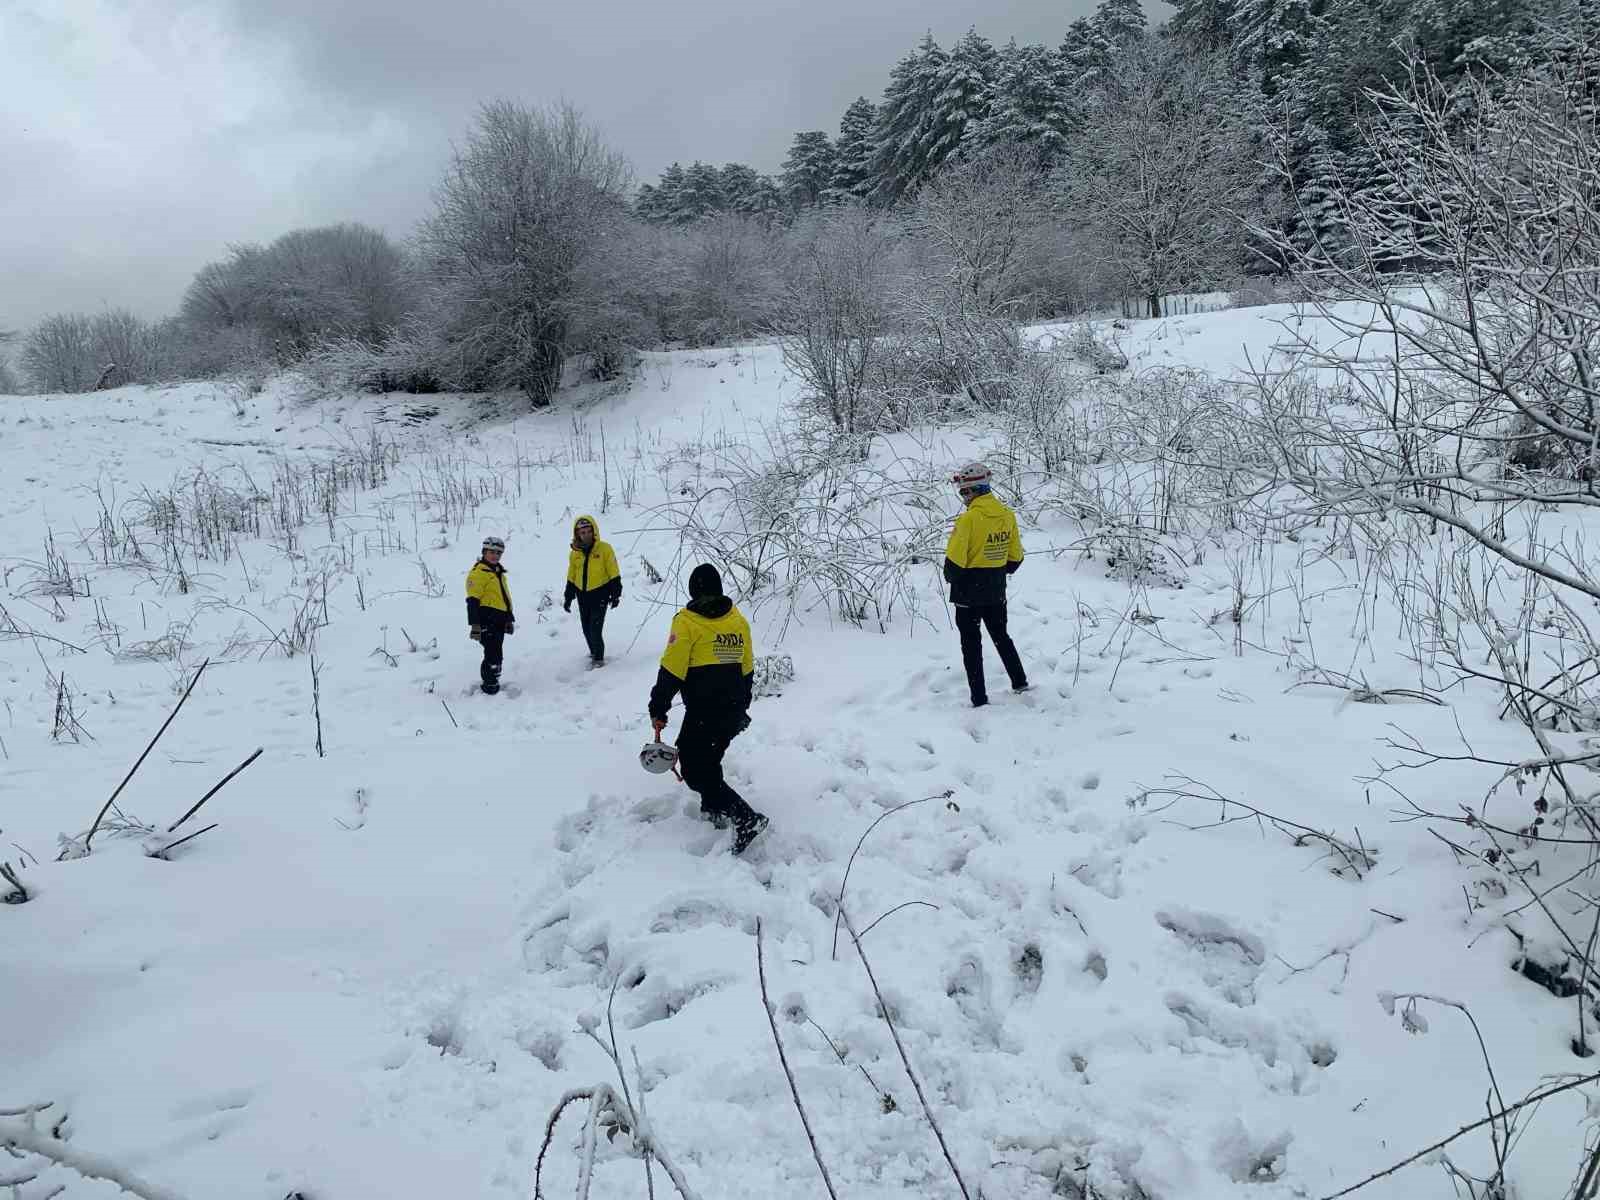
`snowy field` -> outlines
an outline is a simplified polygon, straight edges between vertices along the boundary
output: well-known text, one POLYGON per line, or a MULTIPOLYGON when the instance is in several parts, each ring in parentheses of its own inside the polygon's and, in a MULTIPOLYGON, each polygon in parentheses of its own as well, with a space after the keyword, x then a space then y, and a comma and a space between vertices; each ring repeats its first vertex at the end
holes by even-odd
MULTIPOLYGON (((0 845, 32 899, 0 910, 0 1109, 51 1102, 35 1125, 169 1197, 335 1200, 528 1196, 547 1117, 566 1090, 618 1079, 605 1053, 607 1002, 631 1088, 688 1185, 704 1200, 825 1195, 761 1002, 756 933, 788 1062, 838 1194, 860 1200, 961 1194, 835 907, 848 860, 870 824, 899 805, 860 845, 844 896, 888 1010, 970 1197, 1325 1197, 1482 1117, 1492 1086, 1472 1023, 1451 1007, 1380 1004, 1380 993, 1423 993, 1469 1004, 1506 1102, 1573 1070, 1578 1008, 1515 971, 1517 890, 1495 889, 1372 777, 1402 737, 1516 761, 1531 750, 1490 686, 1453 691, 1448 704, 1366 703, 1305 673, 1314 662, 1383 689, 1416 687, 1406 626, 1356 558, 1314 535, 1211 548, 1176 587, 1131 587, 1076 550, 1084 532, 1062 511, 1021 509, 1028 560, 1011 581, 1011 626, 1035 687, 1012 696, 990 650, 991 707, 971 710, 935 560, 917 568, 915 603, 861 629, 816 607, 750 603, 759 655, 790 655, 795 679, 756 701, 753 726, 729 751, 730 778, 773 825, 741 861, 677 783, 639 770, 658 652, 694 561, 661 507, 713 491, 728 447, 767 447, 795 390, 772 346, 654 354, 628 389, 587 385, 544 414, 467 396, 297 400, 284 380, 249 398, 207 385, 0 399, 0 845), (577 622, 558 607, 572 519, 593 512, 623 563, 625 597, 606 628, 611 662, 591 673, 577 622), (461 586, 484 533, 502 534, 518 617, 500 697, 478 696, 461 586), (60 834, 80 838, 207 658, 195 692, 123 792, 87 856, 58 861, 60 834), (264 752, 178 832, 164 830, 258 746, 264 752), (1279 817, 1272 825, 1199 797, 1209 789, 1279 817), (155 846, 215 822, 217 827, 156 859, 155 846), (1251 597, 1238 626, 1227 617, 1240 577, 1251 597)), ((1228 376, 1267 353, 1289 310, 1263 308, 1130 323, 1120 337, 1134 369, 1187 364, 1228 376)), ((1510 1159, 1520 1196, 1556 1198, 1574 1177, 1586 1129, 1582 1091, 1547 1100, 1510 1159)), ((1494 778, 1466 763, 1405 774, 1406 796, 1437 811, 1480 800, 1494 778)), ((17 1200, 120 1194, 32 1156, 0 1158, 17 1200)), ((600 1142, 592 1196, 643 1196, 642 1169, 626 1135, 600 1142)), ((545 1163, 545 1193, 572 1194, 583 1128, 581 1104, 567 1111, 545 1163)), ((1369 1186, 1363 1196, 1426 1199, 1457 1194, 1440 1165, 1425 1161, 1369 1186)), ((983 431, 942 429, 903 440, 936 470, 990 449, 983 431)), ((1451 1144, 1451 1160, 1481 1175, 1493 1155, 1486 1130, 1451 1144)))

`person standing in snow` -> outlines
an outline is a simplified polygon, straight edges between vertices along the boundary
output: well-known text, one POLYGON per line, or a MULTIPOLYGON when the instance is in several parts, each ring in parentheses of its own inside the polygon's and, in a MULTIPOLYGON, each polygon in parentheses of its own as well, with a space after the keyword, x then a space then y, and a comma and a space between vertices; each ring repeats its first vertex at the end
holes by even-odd
POLYGON ((603 629, 607 608, 616 608, 620 602, 622 587, 618 563, 611 545, 599 538, 598 524, 592 516, 580 514, 574 522, 563 608, 570 613, 573 600, 577 600, 582 630, 591 655, 591 667, 603 666, 605 654, 603 629))
POLYGON ((684 713, 677 741, 679 769, 684 783, 700 795, 701 814, 721 828, 731 823, 735 831, 734 854, 742 854, 768 824, 768 817, 756 811, 725 781, 722 762, 729 745, 750 723, 748 710, 753 696, 753 642, 748 622, 724 592, 718 571, 709 563, 696 566, 689 578, 689 604, 674 617, 656 682, 649 696, 648 709, 657 738, 665 727, 673 697, 682 691, 684 713))
POLYGON ((502 559, 506 543, 500 538, 491 536, 484 539, 479 560, 470 569, 466 578, 466 600, 470 637, 481 643, 483 656, 480 668, 481 688, 486 695, 499 692, 504 638, 514 633, 514 615, 502 559))
POLYGON ((974 707, 985 706, 988 700, 984 670, 981 629, 986 627, 1016 692, 1026 691, 1029 685, 1020 657, 1007 630, 1006 577, 1020 568, 1024 555, 1014 511, 991 493, 989 469, 982 463, 971 463, 951 477, 966 508, 957 517, 947 547, 944 577, 951 591, 964 666, 974 707))

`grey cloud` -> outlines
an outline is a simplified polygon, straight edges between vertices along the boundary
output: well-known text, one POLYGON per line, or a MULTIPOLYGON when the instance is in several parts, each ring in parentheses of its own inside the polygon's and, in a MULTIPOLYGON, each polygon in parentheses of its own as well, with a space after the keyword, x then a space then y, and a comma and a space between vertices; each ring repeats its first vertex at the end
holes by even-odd
POLYGON ((504 97, 532 104, 567 99, 585 111, 648 181, 674 160, 742 161, 775 171, 795 130, 832 129, 855 95, 879 96, 892 64, 929 30, 947 46, 973 25, 992 40, 1057 42, 1072 17, 1093 10, 1094 0, 721 0, 699 3, 446 0, 79 0, 64 18, 54 0, 9 0, 0 6, 0 41, 27 64, 0 80, 0 329, 61 309, 126 305, 153 317, 171 312, 193 271, 234 242, 266 240, 297 225, 362 220, 403 238, 427 212, 432 186, 481 101, 504 97))

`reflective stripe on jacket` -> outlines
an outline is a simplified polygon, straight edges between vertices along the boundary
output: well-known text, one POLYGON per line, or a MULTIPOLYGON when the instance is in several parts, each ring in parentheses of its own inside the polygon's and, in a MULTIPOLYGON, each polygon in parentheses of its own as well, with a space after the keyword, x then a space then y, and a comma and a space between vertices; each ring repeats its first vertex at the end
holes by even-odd
POLYGON ((947 547, 944 577, 951 587, 951 602, 960 605, 1003 604, 1005 597, 1005 576, 1020 567, 1024 553, 1014 512, 990 492, 975 498, 956 519, 947 547))
POLYGON ((581 595, 591 598, 611 599, 620 597, 622 593, 620 570, 614 551, 610 544, 601 540, 598 522, 590 515, 579 515, 574 521, 565 592, 566 601, 581 595), (587 551, 578 548, 577 525, 586 520, 594 530, 594 540, 587 551))
POLYGON ((727 597, 715 597, 695 601, 675 615, 649 705, 650 716, 665 719, 674 695, 681 690, 687 718, 718 719, 744 714, 751 702, 754 666, 753 641, 747 620, 727 597))
POLYGON ((466 600, 469 623, 478 624, 480 609, 496 610, 511 617, 513 611, 504 568, 497 565, 492 565, 480 559, 469 571, 466 578, 466 600))

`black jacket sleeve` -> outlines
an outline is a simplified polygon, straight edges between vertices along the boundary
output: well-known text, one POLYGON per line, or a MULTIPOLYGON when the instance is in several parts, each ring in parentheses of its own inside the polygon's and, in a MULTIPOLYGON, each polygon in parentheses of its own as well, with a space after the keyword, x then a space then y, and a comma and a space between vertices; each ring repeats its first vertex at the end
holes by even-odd
POLYGON ((944 561, 943 572, 944 579, 947 584, 954 584, 959 567, 947 556, 944 561))
POLYGON ((468 597, 466 601, 468 621, 470 625, 477 625, 481 623, 480 616, 480 609, 481 605, 480 600, 476 597, 468 597))
POLYGON ((563 599, 563 604, 568 605, 577 597, 578 593, 576 586, 569 580, 566 582, 563 599))
POLYGON ((651 691, 648 704, 648 712, 653 719, 666 720, 673 700, 682 685, 681 681, 664 667, 660 667, 658 671, 657 681, 651 691))
POLYGON ((1006 562, 1005 570, 1008 575, 1013 574, 1020 568, 1023 560, 1015 560, 1006 562))
POLYGON ((607 600, 612 601, 619 600, 622 595, 622 581, 620 575, 609 582, 607 586, 608 591, 607 600))

